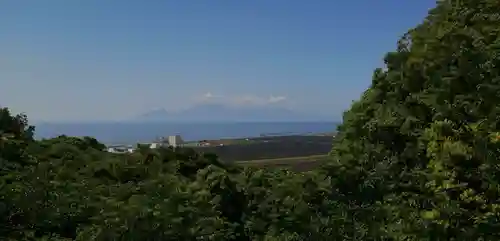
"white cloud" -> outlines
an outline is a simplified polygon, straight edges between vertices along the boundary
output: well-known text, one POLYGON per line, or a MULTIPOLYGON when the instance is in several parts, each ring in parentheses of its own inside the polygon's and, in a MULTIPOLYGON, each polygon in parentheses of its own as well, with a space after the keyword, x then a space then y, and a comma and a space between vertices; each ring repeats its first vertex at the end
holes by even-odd
POLYGON ((287 97, 286 99, 286 96, 275 96, 271 95, 268 100, 269 103, 274 103, 286 101, 287 97))
POLYGON ((223 98, 223 96, 214 94, 213 93, 209 91, 210 92, 205 92, 205 93, 199 96, 195 97, 195 102, 202 103, 211 102, 224 99, 223 98))
POLYGON ((227 101, 231 102, 230 103, 230 104, 241 105, 262 105, 266 103, 266 100, 263 98, 253 95, 238 95, 240 96, 235 96, 227 101))
POLYGON ((268 97, 268 98, 255 95, 243 95, 239 96, 235 96, 232 101, 236 104, 243 105, 264 105, 273 104, 286 101, 287 100, 286 96, 274 96, 272 95, 268 97))
POLYGON ((250 94, 244 94, 228 96, 219 95, 215 95, 211 92, 205 92, 204 94, 196 98, 198 103, 216 103, 232 105, 241 106, 269 105, 271 104, 282 103, 287 101, 287 97, 282 95, 276 96, 272 95, 268 97, 266 97, 250 94))
POLYGON ((210 92, 208 92, 204 94, 203 97, 206 98, 212 98, 214 95, 210 92))
POLYGON ((196 98, 198 103, 215 103, 226 104, 236 106, 247 106, 266 105, 280 103, 287 101, 287 96, 276 96, 272 95, 268 97, 265 97, 252 94, 244 94, 227 96, 221 95, 216 95, 211 92, 205 92, 204 94, 196 98))

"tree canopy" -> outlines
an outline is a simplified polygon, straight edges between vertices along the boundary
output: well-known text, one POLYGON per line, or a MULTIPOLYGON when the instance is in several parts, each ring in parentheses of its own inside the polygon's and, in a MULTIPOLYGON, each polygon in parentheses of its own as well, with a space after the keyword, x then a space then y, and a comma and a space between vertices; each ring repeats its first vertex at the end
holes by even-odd
POLYGON ((327 165, 314 171, 301 173, 282 170, 240 167, 220 162, 215 155, 198 153, 189 149, 149 149, 146 145, 129 154, 115 154, 104 151, 105 146, 92 137, 81 138, 64 136, 41 140, 33 139, 34 127, 30 126, 25 115, 14 115, 6 108, 0 108, 0 240, 94 240, 98 241, 127 240, 424 240, 497 240, 500 236, 499 225, 500 165, 500 5, 497 0, 440 1, 422 23, 410 30, 398 42, 397 49, 384 57, 386 67, 374 70, 372 84, 344 115, 327 165))
MULTIPOLYGON (((386 68, 375 70, 371 86, 344 116, 344 121, 332 151, 336 161, 330 168, 332 173, 339 172, 356 181, 346 186, 347 195, 361 198, 357 208, 373 212, 385 212, 384 235, 393 235, 434 240, 438 239, 449 240, 460 237, 466 240, 477 240, 496 237, 499 233, 494 231, 498 224, 497 205, 499 192, 498 145, 500 98, 500 27, 499 23, 500 5, 497 1, 439 1, 437 7, 431 11, 423 23, 412 29, 398 42, 397 50, 386 54, 385 59, 386 68)), ((370 224, 373 229, 382 228, 370 224)))

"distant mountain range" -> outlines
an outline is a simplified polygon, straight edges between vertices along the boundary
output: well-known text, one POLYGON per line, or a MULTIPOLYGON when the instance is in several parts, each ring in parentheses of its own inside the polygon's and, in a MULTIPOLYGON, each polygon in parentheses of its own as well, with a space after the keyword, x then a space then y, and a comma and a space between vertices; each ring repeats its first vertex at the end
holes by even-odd
POLYGON ((153 110, 143 114, 134 119, 134 121, 175 122, 184 121, 191 122, 283 122, 325 121, 334 121, 334 118, 328 116, 314 115, 304 113, 300 113, 286 108, 275 106, 241 107, 233 107, 220 104, 205 104, 203 105, 199 105, 180 111, 169 111, 162 109, 153 110))

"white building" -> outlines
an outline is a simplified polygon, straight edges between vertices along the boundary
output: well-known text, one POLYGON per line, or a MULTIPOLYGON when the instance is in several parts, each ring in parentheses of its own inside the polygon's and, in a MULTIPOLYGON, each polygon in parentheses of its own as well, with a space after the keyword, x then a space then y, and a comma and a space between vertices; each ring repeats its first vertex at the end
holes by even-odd
POLYGON ((151 143, 150 148, 153 149, 164 147, 170 147, 168 146, 176 147, 181 146, 185 143, 180 135, 176 135, 174 136, 170 136, 166 139, 161 139, 155 142, 151 143))
POLYGON ((175 147, 181 146, 185 143, 184 142, 180 135, 176 135, 172 136, 169 136, 168 138, 168 142, 170 146, 175 147))
POLYGON ((150 144, 150 149, 154 149, 159 148, 165 145, 163 144, 165 143, 156 142, 154 142, 150 144))
POLYGON ((113 153, 133 153, 135 150, 135 148, 128 146, 123 146, 117 145, 119 146, 111 146, 107 148, 107 151, 113 153))

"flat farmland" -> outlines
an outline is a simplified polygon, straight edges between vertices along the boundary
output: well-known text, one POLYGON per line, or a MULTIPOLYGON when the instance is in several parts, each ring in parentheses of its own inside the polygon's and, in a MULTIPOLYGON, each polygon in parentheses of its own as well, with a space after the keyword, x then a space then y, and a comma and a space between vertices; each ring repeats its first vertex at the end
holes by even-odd
POLYGON ((295 161, 314 156, 323 156, 329 153, 333 144, 333 137, 329 136, 278 136, 241 139, 209 141, 212 145, 208 146, 194 147, 195 150, 202 153, 212 153, 217 155, 221 161, 229 162, 240 161, 254 162, 256 160, 272 160, 276 162, 281 159, 286 161, 295 161))

